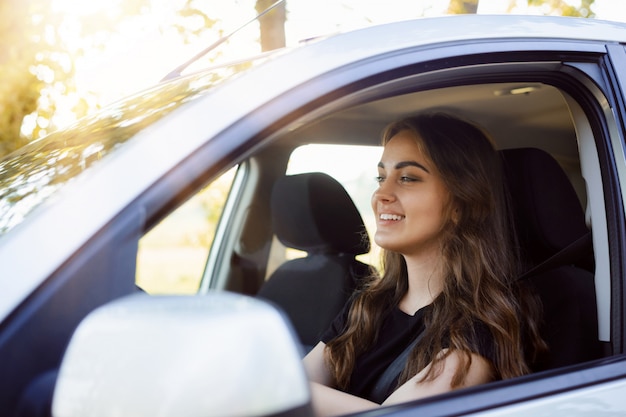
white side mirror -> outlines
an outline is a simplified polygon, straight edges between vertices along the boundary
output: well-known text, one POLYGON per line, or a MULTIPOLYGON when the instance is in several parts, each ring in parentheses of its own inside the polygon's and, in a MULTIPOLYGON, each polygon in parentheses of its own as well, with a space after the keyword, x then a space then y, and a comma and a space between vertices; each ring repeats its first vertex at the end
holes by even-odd
POLYGON ((276 309, 259 300, 228 293, 214 293, 204 296, 164 296, 132 295, 99 308, 84 319, 72 337, 61 366, 53 400, 53 417, 117 416, 140 417, 171 416, 175 417, 282 416, 312 416, 309 386, 291 328, 276 309))

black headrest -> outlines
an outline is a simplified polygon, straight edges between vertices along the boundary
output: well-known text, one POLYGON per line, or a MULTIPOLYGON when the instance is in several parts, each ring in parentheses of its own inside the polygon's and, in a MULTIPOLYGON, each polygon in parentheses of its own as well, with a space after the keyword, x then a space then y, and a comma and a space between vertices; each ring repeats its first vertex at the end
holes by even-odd
POLYGON ((275 232, 278 238, 285 246, 313 253, 344 253, 356 255, 369 252, 370 245, 361 216, 350 197, 341 184, 331 177, 322 173, 307 173, 283 177, 275 183, 271 199, 272 219, 275 232))
POLYGON ((563 170, 555 159, 545 151, 534 148, 500 150, 503 160, 504 170, 512 200, 516 226, 520 242, 531 262, 538 263, 548 258, 587 232, 584 212, 574 188, 563 170))

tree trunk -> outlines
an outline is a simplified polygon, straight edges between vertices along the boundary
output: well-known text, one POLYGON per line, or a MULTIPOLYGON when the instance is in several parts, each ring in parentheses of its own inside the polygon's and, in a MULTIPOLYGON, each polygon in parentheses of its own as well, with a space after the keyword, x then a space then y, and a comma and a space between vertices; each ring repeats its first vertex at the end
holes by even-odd
MULTIPOLYGON (((284 47, 286 45, 285 30, 286 12, 285 1, 263 16, 259 19, 261 44, 262 51, 267 51, 284 47)), ((261 13, 273 4, 275 3, 275 0, 257 0, 255 6, 257 13, 261 13)))
POLYGON ((448 14, 476 14, 477 12, 479 0, 450 0, 448 8, 448 14))

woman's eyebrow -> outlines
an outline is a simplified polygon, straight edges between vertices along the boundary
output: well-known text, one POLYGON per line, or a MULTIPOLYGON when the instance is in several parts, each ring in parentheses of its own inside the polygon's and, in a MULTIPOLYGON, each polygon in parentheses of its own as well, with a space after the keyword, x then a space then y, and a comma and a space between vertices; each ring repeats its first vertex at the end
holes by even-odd
MULTIPOLYGON (((430 172, 426 167, 419 163, 415 161, 402 161, 397 163, 394 167, 396 169, 401 169, 405 167, 410 166, 416 167, 430 174, 430 172)), ((384 168, 384 165, 382 161, 378 163, 378 167, 380 168, 384 168)))

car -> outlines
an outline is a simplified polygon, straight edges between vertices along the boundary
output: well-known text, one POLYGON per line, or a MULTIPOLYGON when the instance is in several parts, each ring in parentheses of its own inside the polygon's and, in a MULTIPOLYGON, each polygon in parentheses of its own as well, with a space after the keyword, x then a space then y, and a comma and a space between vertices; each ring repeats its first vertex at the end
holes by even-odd
POLYGON ((305 416, 313 413, 301 358, 365 273, 380 267, 376 249, 366 241, 373 228, 368 199, 374 189, 382 128, 391 121, 416 112, 444 111, 475 122, 488 132, 504 161, 522 253, 529 269, 521 278, 535 285, 544 305, 544 336, 555 352, 550 360, 531 374, 358 414, 362 416, 413 416, 621 415, 626 413, 626 306, 626 222, 624 201, 626 179, 626 24, 561 17, 472 15, 429 18, 385 24, 314 40, 294 47, 178 76, 109 106, 69 127, 28 145, 0 161, 0 408, 2 415, 126 415, 305 416), (357 234, 360 242, 344 245, 357 234))

